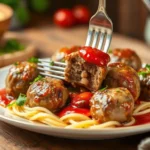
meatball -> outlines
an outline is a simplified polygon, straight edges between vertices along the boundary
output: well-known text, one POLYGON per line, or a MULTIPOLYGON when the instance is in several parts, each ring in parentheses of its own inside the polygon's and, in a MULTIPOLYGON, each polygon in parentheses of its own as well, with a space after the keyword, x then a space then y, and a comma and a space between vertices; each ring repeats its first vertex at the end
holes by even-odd
POLYGON ((55 61, 65 61, 65 57, 69 54, 73 52, 75 52, 79 50, 80 48, 80 46, 74 46, 70 48, 64 47, 60 49, 52 56, 52 60, 55 61))
POLYGON ((27 92, 27 103, 30 107, 41 106, 46 108, 53 112, 61 108, 65 105, 69 94, 67 88, 64 87, 63 82, 63 81, 56 79, 48 77, 46 77, 32 84, 29 88, 27 92))
POLYGON ((66 65, 65 74, 65 80, 72 84, 74 86, 78 86, 76 87, 82 86, 86 88, 91 91, 97 91, 100 87, 102 83, 106 76, 107 72, 107 68, 106 66, 102 67, 97 66, 97 65, 86 62, 80 55, 79 52, 74 52, 66 57, 67 67, 66 65))
POLYGON ((9 95, 14 96, 12 97, 16 98, 18 97, 20 93, 25 94, 26 94, 27 91, 30 85, 30 81, 31 83, 38 75, 37 65, 33 63, 27 62, 18 62, 14 64, 10 69, 8 74, 6 78, 6 91, 8 94, 9 95))
POLYGON ((131 66, 133 68, 137 71, 141 68, 142 65, 141 60, 137 54, 135 53, 136 52, 130 49, 115 49, 111 51, 110 50, 110 54, 109 52, 111 59, 111 63, 117 62, 121 62, 126 64, 127 65, 131 66))
POLYGON ((129 66, 125 65, 127 64, 119 63, 113 63, 108 65, 108 72, 106 77, 104 81, 104 86, 108 86, 110 88, 120 87, 124 87, 128 89, 131 93, 136 101, 140 94, 140 81, 137 73, 134 69, 129 66))
POLYGON ((140 98, 141 100, 150 101, 150 65, 147 65, 146 67, 139 70, 138 74, 140 79, 141 89, 140 98))
POLYGON ((102 123, 102 122, 113 121, 123 122, 130 121, 133 112, 134 106, 134 101, 133 97, 129 91, 125 88, 113 88, 111 89, 107 89, 103 91, 97 91, 93 96, 90 101, 90 106, 91 106, 90 110, 92 118, 102 123))

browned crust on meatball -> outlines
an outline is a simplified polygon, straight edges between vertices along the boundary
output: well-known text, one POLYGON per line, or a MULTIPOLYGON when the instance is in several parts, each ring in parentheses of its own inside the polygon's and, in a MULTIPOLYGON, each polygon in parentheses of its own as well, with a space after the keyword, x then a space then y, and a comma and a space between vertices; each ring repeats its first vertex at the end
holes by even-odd
POLYGON ((138 73, 139 73, 140 82, 141 88, 140 99, 144 101, 150 101, 150 71, 148 70, 146 69, 148 68, 141 68, 138 73), (140 72, 144 72, 146 74, 141 75, 143 74, 140 74, 140 72))
POLYGON ((133 97, 129 91, 125 88, 111 88, 113 89, 108 89, 103 91, 99 91, 94 94, 90 101, 90 106, 91 106, 90 110, 92 118, 99 121, 99 122, 116 121, 123 122, 130 121, 130 119, 131 119, 134 107, 134 101, 133 97))
POLYGON ((6 78, 6 90, 8 94, 9 95, 14 96, 12 97, 16 98, 18 97, 20 93, 25 94, 26 94, 27 91, 30 85, 30 81, 31 83, 38 75, 37 65, 33 63, 25 62, 17 62, 17 63, 13 65, 10 69, 8 74, 6 78))
POLYGON ((97 91, 100 87, 102 83, 102 82, 105 78, 107 73, 107 68, 105 67, 100 67, 96 65, 87 62, 82 58, 80 57, 79 52, 74 52, 66 57, 67 66, 65 72, 65 77, 66 81, 70 82, 72 85, 77 86, 83 86, 88 89, 92 91, 97 91))
POLYGON ((44 107, 48 109, 53 112, 61 108, 65 105, 69 94, 67 88, 64 87, 63 81, 48 77, 46 77, 37 82, 33 83, 29 88, 27 92, 27 104, 31 107, 39 106, 44 107))
POLYGON ((117 62, 121 62, 126 64, 127 65, 131 67, 137 71, 141 68, 142 64, 140 57, 138 56, 136 52, 130 49, 114 49, 110 54, 111 59, 111 63, 117 62))
POLYGON ((110 88, 120 87, 124 87, 128 89, 131 93, 133 96, 135 100, 137 100, 140 94, 140 81, 137 73, 134 69, 129 66, 125 65, 127 64, 119 63, 111 63, 113 64, 109 64, 108 69, 108 73, 105 80, 104 81, 104 85, 109 87, 110 88))

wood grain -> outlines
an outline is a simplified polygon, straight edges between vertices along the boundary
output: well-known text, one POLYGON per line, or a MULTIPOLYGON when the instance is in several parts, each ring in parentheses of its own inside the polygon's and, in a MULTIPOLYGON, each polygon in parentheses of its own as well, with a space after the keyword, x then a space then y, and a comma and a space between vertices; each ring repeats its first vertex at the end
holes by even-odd
MULTIPOLYGON (((0 150, 137 150, 137 146, 141 140, 149 136, 149 133, 133 136, 118 139, 108 140, 95 140, 97 141, 89 140, 90 141, 82 140, 73 140, 53 137, 35 133, 20 129, 4 123, 0 121, 0 150)), ((27 39, 29 43, 35 45, 38 49, 38 56, 43 57, 49 57, 58 49, 64 46, 80 45, 84 45, 86 37, 87 31, 87 26, 76 27, 72 29, 64 29, 56 28, 52 26, 48 26, 50 27, 45 27, 29 29, 21 32, 16 33, 12 32, 8 32, 5 36, 5 38, 13 37, 14 36, 27 39)), ((139 54, 143 61, 150 63, 150 49, 147 45, 140 41, 126 37, 120 35, 114 34, 111 46, 111 48, 121 47, 122 48, 133 48, 139 54)))

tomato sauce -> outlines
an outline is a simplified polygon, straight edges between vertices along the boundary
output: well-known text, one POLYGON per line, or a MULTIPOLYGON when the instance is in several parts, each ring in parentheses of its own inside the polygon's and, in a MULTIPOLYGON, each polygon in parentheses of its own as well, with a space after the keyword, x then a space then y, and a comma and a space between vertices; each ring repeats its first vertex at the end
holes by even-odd
POLYGON ((5 89, 0 89, 0 105, 5 107, 6 106, 14 99, 10 96, 8 96, 5 89))
POLYGON ((110 56, 106 53, 105 53, 102 51, 95 48, 85 46, 83 47, 79 50, 79 52, 80 56, 87 62, 94 64, 101 67, 107 66, 107 65, 110 60, 110 56))

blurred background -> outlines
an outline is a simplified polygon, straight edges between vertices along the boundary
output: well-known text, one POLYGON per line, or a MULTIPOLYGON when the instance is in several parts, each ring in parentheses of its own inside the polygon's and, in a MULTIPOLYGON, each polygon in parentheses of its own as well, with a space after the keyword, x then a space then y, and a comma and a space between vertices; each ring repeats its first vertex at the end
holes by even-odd
MULTIPOLYGON (((97 9, 98 4, 98 0, 81 0, 72 1, 68 0, 17 0, 0 0, 1 3, 3 3, 7 4, 13 8, 15 12, 15 16, 13 19, 13 23, 11 27, 12 30, 17 29, 20 27, 27 27, 50 24, 52 21, 52 17, 56 10, 60 8, 71 8, 76 5, 78 4, 82 4, 86 6, 90 9, 92 15, 93 14, 94 14, 97 9)), ((148 11, 142 1, 143 0, 107 0, 107 12, 112 20, 114 24, 114 31, 119 33, 122 34, 134 37, 139 39, 144 40, 144 31, 148 15, 148 11)))

